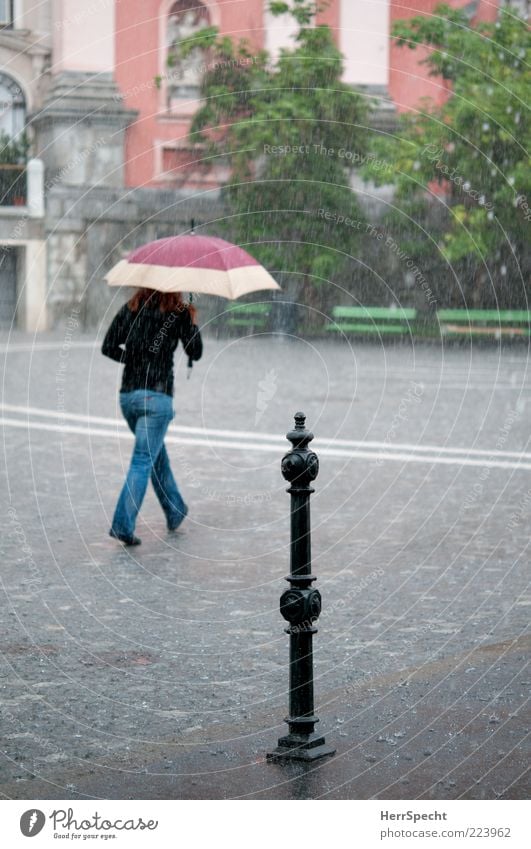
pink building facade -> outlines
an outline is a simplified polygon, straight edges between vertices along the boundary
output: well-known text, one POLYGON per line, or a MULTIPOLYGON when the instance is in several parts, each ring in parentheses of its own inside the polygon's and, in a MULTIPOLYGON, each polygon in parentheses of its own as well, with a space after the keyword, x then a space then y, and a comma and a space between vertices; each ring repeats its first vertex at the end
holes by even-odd
MULTIPOLYGON (((126 132, 125 180, 128 186, 180 185, 186 171, 188 186, 197 187, 214 179, 202 175, 194 164, 198 158, 187 138, 191 117, 199 105, 197 85, 201 69, 206 63, 197 55, 182 72, 178 64, 169 68, 168 58, 178 41, 206 24, 218 26, 221 32, 236 39, 245 38, 253 48, 266 48, 274 55, 281 46, 290 44, 294 28, 285 17, 273 18, 267 10, 269 0, 246 0, 242 2, 199 0, 115 0, 115 21, 114 75, 126 108, 137 112, 138 116, 126 132)), ((419 63, 426 53, 396 47, 389 36, 392 25, 396 19, 432 12, 439 0, 333 0, 317 21, 329 24, 345 59, 344 81, 390 102, 398 112, 415 108, 421 98, 427 96, 440 104, 448 95, 444 81, 428 77, 426 68, 419 63)), ((472 3, 461 0, 449 0, 453 6, 466 6, 472 19, 494 19, 497 2, 481 0, 472 3)))

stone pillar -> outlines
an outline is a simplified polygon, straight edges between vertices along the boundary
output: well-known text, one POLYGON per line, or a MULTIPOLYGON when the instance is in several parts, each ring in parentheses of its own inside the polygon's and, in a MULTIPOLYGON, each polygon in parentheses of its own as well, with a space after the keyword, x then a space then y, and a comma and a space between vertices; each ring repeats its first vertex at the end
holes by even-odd
POLYGON ((135 112, 124 108, 121 97, 111 74, 103 73, 96 75, 84 72, 65 71, 53 79, 52 85, 42 109, 31 118, 36 133, 38 155, 46 165, 46 189, 52 188, 59 184, 84 186, 95 185, 120 187, 124 185, 125 129, 136 116, 135 112))
POLYGON ((46 190, 58 185, 96 185, 120 187, 124 185, 124 167, 125 129, 137 114, 125 108, 114 78, 114 1, 101 0, 88 4, 82 0, 53 0, 53 55, 51 84, 42 108, 30 118, 36 135, 36 148, 46 167, 46 190))
POLYGON ((24 315, 19 324, 28 332, 39 332, 47 329, 46 280, 47 269, 46 256, 46 242, 42 240, 31 240, 24 243, 23 270, 19 278, 23 288, 23 296, 22 300, 24 315))
MULTIPOLYGON (((52 8, 51 30, 53 41, 52 60, 49 85, 40 107, 30 118, 35 140, 34 147, 45 168, 44 189, 46 200, 45 227, 46 235, 48 288, 42 289, 36 279, 26 277, 25 327, 35 329, 43 325, 43 306, 47 305, 49 325, 61 321, 83 302, 88 287, 86 244, 86 232, 90 225, 93 192, 103 198, 103 207, 113 204, 124 185, 125 159, 125 129, 138 113, 125 108, 114 77, 115 63, 115 0, 51 0, 52 8)), ((41 253, 26 251, 26 268, 42 268, 41 253)), ((32 216, 38 213, 38 204, 29 211, 32 216)), ((37 189, 38 173, 34 167, 34 182, 37 189)))
POLYGON ((44 217, 44 165, 41 159, 34 158, 29 160, 26 167, 27 187, 27 203, 28 215, 32 218, 40 218, 44 217))

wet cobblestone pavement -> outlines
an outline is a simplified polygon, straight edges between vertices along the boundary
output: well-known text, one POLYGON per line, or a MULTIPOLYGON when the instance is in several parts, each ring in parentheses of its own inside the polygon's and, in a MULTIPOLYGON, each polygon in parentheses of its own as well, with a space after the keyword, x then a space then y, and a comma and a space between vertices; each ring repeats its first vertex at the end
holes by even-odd
POLYGON ((530 384, 524 348, 462 348, 353 346, 272 338, 206 341, 204 358, 186 381, 184 363, 177 357, 176 418, 167 442, 174 470, 191 511, 179 534, 169 535, 153 492, 148 493, 137 530, 143 546, 127 551, 106 535, 132 445, 116 405, 120 368, 101 357, 93 337, 55 333, 33 338, 20 334, 0 339, 3 362, 2 589, 0 691, 3 733, 0 792, 4 798, 523 798, 528 792, 529 664, 529 514, 531 505, 530 384), (275 745, 287 707, 287 641, 277 604, 288 568, 289 500, 278 468, 295 410, 304 409, 322 465, 312 502, 314 568, 324 605, 315 644, 316 694, 322 730, 338 755, 313 767, 265 765, 264 753, 275 745))

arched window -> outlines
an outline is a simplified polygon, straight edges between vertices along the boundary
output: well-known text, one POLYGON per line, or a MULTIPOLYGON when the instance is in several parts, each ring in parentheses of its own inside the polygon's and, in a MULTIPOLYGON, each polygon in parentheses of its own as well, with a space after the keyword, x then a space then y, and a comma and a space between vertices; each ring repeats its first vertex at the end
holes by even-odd
POLYGON ((24 95, 21 88, 15 80, 6 74, 0 72, 0 132, 6 133, 10 138, 14 138, 20 135, 24 129, 26 118, 26 105, 24 95))
POLYGON ((210 24, 210 17, 208 9, 205 5, 197 0, 177 0, 170 8, 167 21, 167 47, 169 67, 167 72, 168 76, 168 94, 170 102, 175 99, 194 99, 198 96, 205 63, 205 51, 199 47, 191 51, 185 56, 181 56, 179 50, 179 43, 193 35, 210 24))

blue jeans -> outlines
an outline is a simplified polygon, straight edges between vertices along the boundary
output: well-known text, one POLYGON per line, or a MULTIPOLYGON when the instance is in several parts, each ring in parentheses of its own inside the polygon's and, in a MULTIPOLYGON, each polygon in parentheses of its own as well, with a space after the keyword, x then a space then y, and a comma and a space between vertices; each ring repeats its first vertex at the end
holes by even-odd
POLYGON ((187 508, 180 494, 173 476, 164 442, 166 431, 174 415, 172 398, 164 393, 147 390, 137 390, 120 394, 120 404, 122 412, 131 430, 135 435, 135 444, 127 476, 117 504, 112 523, 112 530, 118 534, 130 536, 134 532, 136 519, 144 498, 150 476, 156 494, 165 514, 168 528, 172 529, 179 525, 187 513, 187 508))

